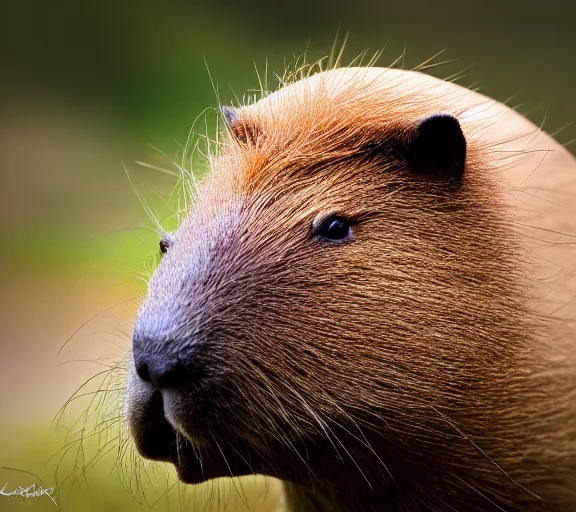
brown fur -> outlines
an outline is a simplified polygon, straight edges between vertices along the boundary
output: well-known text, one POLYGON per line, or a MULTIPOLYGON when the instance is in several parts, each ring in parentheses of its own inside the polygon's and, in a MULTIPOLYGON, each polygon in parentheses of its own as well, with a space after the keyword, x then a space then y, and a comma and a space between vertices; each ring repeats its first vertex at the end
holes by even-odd
MULTIPOLYGON (((175 463, 184 481, 196 482, 219 476, 264 473, 295 484, 287 488, 296 510, 528 510, 576 510, 576 392, 570 292, 576 288, 564 287, 564 318, 550 316, 552 301, 539 299, 542 263, 523 225, 545 225, 550 216, 537 200, 518 199, 518 172, 525 180, 536 167, 522 159, 549 145, 560 155, 568 195, 576 191, 576 163, 572 157, 517 114, 477 94, 420 74, 375 68, 336 70, 314 75, 240 110, 230 129, 230 139, 211 163, 212 172, 200 186, 199 198, 153 278, 135 328, 135 337, 153 354, 185 360, 190 380, 155 391, 132 371, 128 393, 128 422, 142 454, 175 463), (458 117, 467 140, 466 169, 461 183, 412 169, 401 150, 410 141, 419 120, 441 111, 458 117), (319 213, 339 213, 355 220, 353 241, 342 245, 321 244, 310 237, 310 225, 319 213)), ((572 279, 569 262, 553 263, 572 279)), ((559 213, 569 238, 575 227, 559 213)))

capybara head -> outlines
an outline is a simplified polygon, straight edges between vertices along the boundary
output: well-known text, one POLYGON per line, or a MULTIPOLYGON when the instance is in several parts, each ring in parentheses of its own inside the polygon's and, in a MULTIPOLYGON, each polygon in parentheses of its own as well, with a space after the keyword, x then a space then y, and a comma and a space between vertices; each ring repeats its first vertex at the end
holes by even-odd
POLYGON ((514 433, 531 413, 524 397, 528 375, 540 370, 534 343, 539 327, 530 314, 521 263, 523 255, 500 179, 495 153, 457 101, 467 90, 413 73, 381 69, 346 69, 321 73, 287 86, 251 106, 223 108, 227 138, 210 162, 211 171, 201 183, 191 212, 173 237, 162 242, 164 254, 136 319, 126 412, 131 433, 142 456, 175 464, 181 479, 192 484, 217 477, 268 474, 304 488, 322 507, 349 510, 505 510, 541 500, 515 471, 513 461, 527 461, 535 455, 517 451, 524 438, 514 433))

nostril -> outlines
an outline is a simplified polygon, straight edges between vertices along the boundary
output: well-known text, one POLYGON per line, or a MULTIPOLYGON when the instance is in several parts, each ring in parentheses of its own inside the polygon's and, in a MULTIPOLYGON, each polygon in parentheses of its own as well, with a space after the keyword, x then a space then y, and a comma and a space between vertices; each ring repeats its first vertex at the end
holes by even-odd
POLYGON ((186 370, 179 360, 160 355, 138 354, 134 353, 134 358, 135 368, 137 373, 142 380, 151 384, 155 387, 161 389, 176 386, 184 381, 186 374, 186 370))

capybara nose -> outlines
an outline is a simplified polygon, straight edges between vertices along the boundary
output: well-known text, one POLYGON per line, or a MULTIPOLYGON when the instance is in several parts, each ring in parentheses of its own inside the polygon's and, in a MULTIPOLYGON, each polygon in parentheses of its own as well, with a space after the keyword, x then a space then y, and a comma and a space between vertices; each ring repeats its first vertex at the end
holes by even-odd
POLYGON ((160 354, 152 354, 139 350, 134 349, 134 360, 136 372, 142 380, 151 384, 156 388, 161 389, 176 387, 184 382, 187 372, 185 367, 178 359, 160 354))

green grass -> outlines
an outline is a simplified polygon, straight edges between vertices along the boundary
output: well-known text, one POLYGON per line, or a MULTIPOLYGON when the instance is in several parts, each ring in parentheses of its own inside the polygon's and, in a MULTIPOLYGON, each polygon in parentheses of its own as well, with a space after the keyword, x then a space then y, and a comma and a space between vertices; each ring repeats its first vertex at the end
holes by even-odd
MULTIPOLYGON (((158 511, 176 511, 180 510, 213 512, 232 511, 267 511, 276 509, 279 498, 278 482, 260 477, 246 477, 239 479, 221 479, 194 486, 186 486, 179 483, 171 466, 137 460, 133 462, 119 464, 116 450, 112 449, 95 464, 94 457, 102 453, 102 441, 96 437, 84 442, 82 454, 78 450, 78 445, 66 446, 61 431, 26 428, 3 432, 0 484, 7 484, 4 492, 10 492, 20 486, 41 485, 45 488, 55 487, 54 497, 61 511, 126 512, 147 510, 158 511), (19 471, 35 467, 34 475, 19 471)), ((53 502, 46 496, 30 498, 0 496, 0 509, 4 512, 48 512, 57 510, 53 502)))

